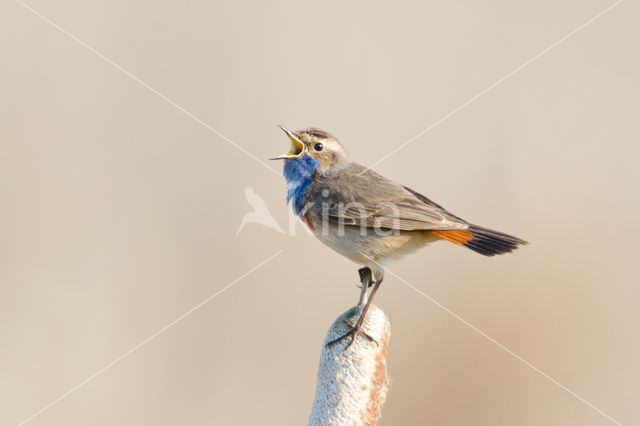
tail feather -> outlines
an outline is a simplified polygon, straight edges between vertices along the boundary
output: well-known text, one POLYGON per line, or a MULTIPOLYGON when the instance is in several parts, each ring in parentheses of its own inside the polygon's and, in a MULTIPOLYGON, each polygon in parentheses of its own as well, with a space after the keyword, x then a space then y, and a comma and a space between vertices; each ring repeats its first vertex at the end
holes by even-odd
POLYGON ((529 243, 519 238, 503 233, 485 228, 475 225, 469 225, 468 230, 454 231, 432 231, 437 235, 442 238, 455 243, 460 244, 476 252, 486 256, 492 256, 511 252, 521 246, 529 243))

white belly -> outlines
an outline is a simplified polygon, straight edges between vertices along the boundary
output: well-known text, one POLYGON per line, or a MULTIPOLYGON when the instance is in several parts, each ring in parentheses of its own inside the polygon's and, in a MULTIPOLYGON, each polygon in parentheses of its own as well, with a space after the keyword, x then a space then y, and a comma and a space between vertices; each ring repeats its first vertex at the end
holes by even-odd
MULTIPOLYGON (((328 246, 356 263, 370 267, 374 271, 382 272, 382 267, 400 258, 437 239, 438 238, 419 231, 383 231, 383 235, 376 234, 375 230, 371 228, 362 229, 358 226, 347 226, 341 227, 334 223, 328 223, 324 227, 319 223, 313 231, 315 236, 328 246)), ((381 275, 376 273, 377 277, 381 275)))

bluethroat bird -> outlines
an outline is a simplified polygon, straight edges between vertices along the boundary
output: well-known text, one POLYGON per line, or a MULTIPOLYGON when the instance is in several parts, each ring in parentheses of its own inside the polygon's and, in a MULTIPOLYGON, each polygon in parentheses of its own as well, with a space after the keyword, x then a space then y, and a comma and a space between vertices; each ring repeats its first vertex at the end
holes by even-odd
POLYGON ((292 141, 289 153, 275 158, 284 160, 284 176, 288 184, 287 201, 291 203, 294 211, 306 224, 318 239, 334 250, 363 267, 358 270, 362 284, 358 306, 364 305, 355 325, 347 324, 350 328, 346 334, 327 344, 331 345, 350 337, 348 348, 359 334, 373 340, 360 329, 370 304, 383 279, 385 265, 433 241, 444 240, 466 247, 485 256, 492 256, 510 252, 527 243, 522 239, 472 224, 446 210, 422 194, 388 179, 371 170, 352 161, 341 143, 329 133, 314 127, 294 132, 284 127, 280 126, 292 141), (368 297, 366 290, 372 287, 368 297))

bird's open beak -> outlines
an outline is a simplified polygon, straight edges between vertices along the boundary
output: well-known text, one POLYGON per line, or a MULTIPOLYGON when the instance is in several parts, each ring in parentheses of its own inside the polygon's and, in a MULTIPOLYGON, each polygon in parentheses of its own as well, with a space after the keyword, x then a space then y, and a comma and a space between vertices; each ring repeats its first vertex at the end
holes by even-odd
POLYGON ((277 157, 271 158, 271 160, 286 159, 291 159, 299 157, 304 152, 305 146, 303 142, 290 130, 283 126, 278 125, 289 137, 291 141, 291 147, 288 153, 277 157))

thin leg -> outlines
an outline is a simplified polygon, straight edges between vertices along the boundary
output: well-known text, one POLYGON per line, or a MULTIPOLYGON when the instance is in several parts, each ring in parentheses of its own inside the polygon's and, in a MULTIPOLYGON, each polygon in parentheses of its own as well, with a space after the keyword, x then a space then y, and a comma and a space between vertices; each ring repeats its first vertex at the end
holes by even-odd
POLYGON ((362 306, 364 303, 368 287, 371 286, 372 282, 373 282, 371 269, 368 267, 364 267, 358 270, 360 276, 361 284, 361 291, 359 300, 357 306, 362 306))
POLYGON ((371 341, 376 341, 361 330, 361 328, 367 312, 375 294, 380 286, 382 282, 382 277, 373 283, 373 288, 365 305, 355 325, 348 331, 344 335, 337 338, 328 343, 327 342, 327 346, 331 346, 345 339, 346 338, 351 337, 351 341, 349 343, 345 348, 345 350, 349 348, 354 342, 357 335, 361 334, 371 341))

